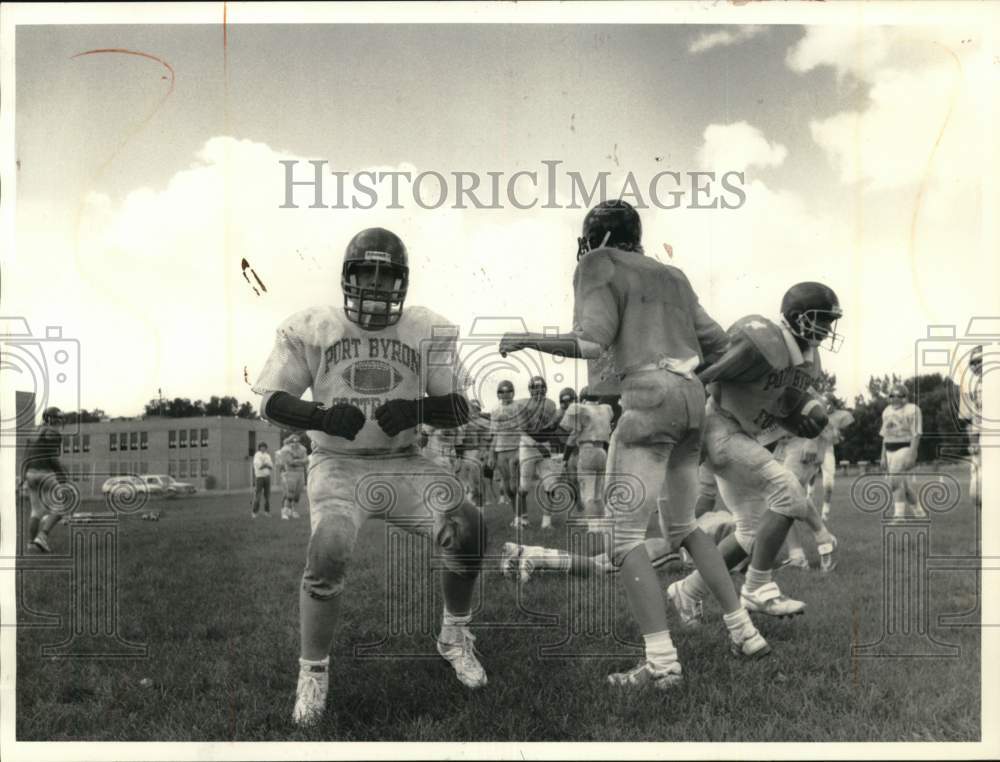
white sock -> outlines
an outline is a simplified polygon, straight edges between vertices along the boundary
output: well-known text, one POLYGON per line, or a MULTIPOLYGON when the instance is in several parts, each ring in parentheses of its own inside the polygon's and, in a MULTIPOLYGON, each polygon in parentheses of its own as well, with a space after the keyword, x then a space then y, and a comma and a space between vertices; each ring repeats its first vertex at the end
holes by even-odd
POLYGON ((468 614, 460 616, 452 614, 445 608, 443 612, 441 634, 440 638, 442 641, 449 642, 457 640, 461 629, 462 628, 469 625, 471 621, 471 614, 468 614))
POLYGON ((541 523, 541 528, 547 528, 551 526, 551 516, 546 514, 542 516, 541 523))
POLYGON ((828 502, 824 502, 822 506, 822 513, 827 515, 830 511, 830 503, 828 502))
POLYGON ((804 551, 801 547, 795 547, 790 549, 788 553, 788 557, 790 560, 795 559, 806 559, 804 551))
POLYGON ((529 557, 535 568, 538 569, 561 571, 570 569, 571 559, 569 552, 538 546, 523 546, 522 556, 529 557))
POLYGON ((699 600, 704 600, 709 596, 711 592, 700 573, 696 571, 686 577, 681 583, 681 588, 684 593, 693 598, 699 600))
POLYGON ((310 660, 303 658, 299 658, 300 669, 304 671, 323 672, 327 671, 330 663, 330 657, 328 656, 320 660, 310 660))
POLYGON ((660 632, 644 635, 646 659, 654 669, 661 670, 669 667, 677 662, 677 652, 670 635, 669 631, 665 630, 660 632))
POLYGON ((771 570, 758 570, 751 565, 747 570, 744 585, 748 591, 753 591, 771 582, 773 578, 771 570))
POLYGON ((898 501, 894 503, 894 518, 898 518, 906 516, 906 503, 903 501, 898 501))
POLYGON ((734 611, 723 615, 724 622, 729 632, 735 635, 741 635, 747 626, 755 630, 754 626, 748 612, 745 608, 741 607, 734 611))

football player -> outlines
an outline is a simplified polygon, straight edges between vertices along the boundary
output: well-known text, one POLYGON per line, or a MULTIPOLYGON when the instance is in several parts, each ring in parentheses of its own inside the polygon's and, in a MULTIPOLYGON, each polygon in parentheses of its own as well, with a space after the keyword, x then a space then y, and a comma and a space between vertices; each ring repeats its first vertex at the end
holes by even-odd
POLYGON ((501 354, 528 348, 572 358, 596 359, 608 351, 620 381, 622 415, 614 431, 608 455, 605 510, 613 522, 611 560, 619 568, 631 610, 645 641, 645 658, 636 668, 609 676, 610 684, 630 688, 647 685, 666 690, 682 681, 682 669, 669 630, 666 609, 656 573, 643 540, 653 511, 659 510, 670 548, 686 547, 719 600, 734 652, 749 656, 765 655, 770 649, 742 607, 718 548, 697 526, 694 513, 706 392, 694 371, 705 360, 716 360, 727 348, 727 334, 706 314, 683 271, 644 255, 639 214, 628 203, 619 200, 600 203, 585 216, 574 278, 574 331, 557 337, 540 334, 506 334, 500 343, 501 354), (626 490, 616 488, 617 479, 624 481, 626 490))
POLYGON ((515 505, 517 490, 518 466, 517 460, 520 435, 518 424, 517 407, 514 403, 515 386, 508 380, 503 380, 497 386, 498 405, 490 412, 491 440, 487 458, 487 469, 496 472, 500 482, 501 492, 501 502, 506 502, 514 506, 514 514, 511 526, 516 528, 522 525, 515 505))
POLYGON ((959 417, 967 423, 968 448, 970 457, 970 494, 977 507, 981 507, 981 459, 980 438, 982 427, 982 359, 983 349, 980 345, 973 348, 968 361, 969 372, 963 375, 960 386, 959 417))
MULTIPOLYGON (((575 431, 569 431, 563 444, 564 479, 572 491, 575 509, 582 509, 579 496, 579 485, 577 477, 577 467, 578 455, 575 431)), ((577 393, 572 387, 566 387, 559 394, 559 405, 564 417, 567 410, 577 402, 577 393)), ((560 427, 565 429, 561 422, 560 427)))
POLYGON ((575 443, 576 455, 576 479, 578 486, 580 502, 585 516, 595 518, 603 517, 602 482, 606 464, 606 453, 611 433, 612 408, 589 395, 589 390, 585 386, 580 395, 580 403, 573 402, 567 406, 560 422, 560 427, 570 432, 570 439, 575 443))
POLYGON ((490 419, 482 413, 480 403, 473 399, 470 403, 470 420, 463 426, 457 441, 460 443, 457 448, 459 458, 458 469, 458 476, 463 485, 470 500, 479 507, 483 507, 483 485, 484 471, 483 466, 490 442, 490 419))
POLYGON ((881 456, 881 467, 888 475, 894 498, 894 518, 904 518, 908 513, 921 518, 926 517, 926 511, 919 504, 915 489, 915 477, 912 471, 917 461, 919 443, 922 433, 922 414, 919 407, 907 401, 907 389, 901 384, 895 384, 890 391, 889 404, 883 411, 880 435, 883 440, 881 456))
POLYGON ((284 445, 276 454, 277 465, 283 488, 283 501, 281 514, 282 520, 299 519, 300 515, 297 510, 302 491, 306 481, 306 471, 308 463, 308 453, 300 438, 297 434, 291 434, 284 441, 284 445))
POLYGON ((26 447, 22 469, 22 483, 26 486, 30 504, 29 536, 33 547, 43 552, 51 552, 49 534, 62 518, 62 513, 54 510, 53 491, 57 484, 65 484, 70 480, 59 458, 62 440, 60 429, 64 420, 58 407, 49 407, 42 412, 42 425, 33 438, 29 439, 26 447))
MULTIPOLYGON (((547 398, 547 383, 543 377, 535 376, 529 380, 529 398, 516 402, 521 433, 518 452, 519 469, 516 514, 520 527, 528 527, 528 498, 537 488, 539 483, 537 469, 540 460, 548 458, 552 455, 548 445, 557 431, 563 413, 553 401, 547 398)), ((542 513, 540 528, 544 530, 552 527, 550 513, 540 506, 542 513)))
POLYGON ((380 227, 360 231, 347 245, 342 272, 343 304, 312 307, 292 315, 279 326, 274 347, 253 389, 262 396, 261 409, 269 421, 307 431, 314 447, 310 457, 308 491, 312 531, 300 591, 301 659, 293 721, 302 726, 314 725, 322 717, 329 687, 329 660, 345 578, 360 528, 370 516, 415 531, 427 532, 443 552, 448 568, 442 575, 444 614, 437 647, 463 684, 472 689, 486 685, 487 677, 475 654, 474 637, 469 630, 471 601, 485 545, 485 526, 479 510, 462 496, 445 505, 430 505, 425 495, 442 492, 462 494, 451 473, 417 452, 416 431, 422 422, 436 428, 453 428, 467 423, 470 409, 464 393, 468 380, 457 356, 456 336, 434 331, 449 324, 425 307, 403 307, 409 280, 407 250, 398 236, 380 227), (312 402, 299 399, 308 388, 312 390, 312 402))
MULTIPOLYGON (((788 433, 814 439, 828 423, 823 404, 808 391, 820 372, 818 349, 827 340, 833 350, 839 349, 840 338, 834 326, 843 313, 832 289, 820 283, 808 282, 792 286, 782 298, 780 321, 776 323, 759 315, 750 315, 736 322, 730 329, 731 345, 724 356, 698 374, 709 385, 704 442, 706 459, 715 473, 721 496, 735 517, 736 531, 720 548, 728 566, 734 568, 750 555, 750 563, 739 597, 748 611, 786 617, 802 613, 806 604, 783 595, 772 577, 775 560, 795 519, 809 519, 808 501, 798 478, 774 457, 773 450, 779 439, 788 433)), ((698 572, 668 587, 668 594, 686 624, 694 624, 701 619, 701 603, 709 589, 698 572)))
MULTIPOLYGON (((818 439, 822 441, 824 448, 821 469, 823 496, 823 501, 821 511, 821 517, 825 522, 829 518, 837 465, 835 447, 843 441, 844 430, 855 422, 852 414, 846 410, 839 410, 835 408, 831 397, 827 406, 829 418, 829 423, 820 435, 818 439)), ((810 484, 810 495, 814 490, 815 478, 810 484)))

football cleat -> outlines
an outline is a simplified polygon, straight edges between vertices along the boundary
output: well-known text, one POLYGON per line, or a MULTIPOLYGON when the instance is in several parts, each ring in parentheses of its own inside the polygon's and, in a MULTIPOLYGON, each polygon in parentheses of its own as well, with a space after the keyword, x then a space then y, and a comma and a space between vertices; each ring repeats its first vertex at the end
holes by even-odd
POLYGON ((750 621, 748 616, 747 621, 737 630, 730 629, 729 632, 731 652, 735 655, 753 659, 763 657, 771 653, 771 649, 768 643, 750 621))
POLYGON ((830 508, 827 506, 823 506, 821 510, 821 517, 824 523, 828 521, 830 513, 830 508))
POLYGON ((681 623, 684 628, 694 628, 700 626, 704 621, 702 601, 689 595, 683 589, 681 580, 668 586, 667 594, 679 615, 681 623))
POLYGON ((744 583, 740 595, 742 605, 752 613, 761 613, 776 617, 790 617, 803 614, 805 606, 804 602, 788 598, 782 594, 776 583, 770 582, 750 592, 744 583))
POLYGON ((810 567, 808 560, 803 556, 790 556, 777 568, 791 568, 808 570, 810 567))
POLYGON ((833 556, 838 544, 836 537, 830 535, 831 541, 817 546, 820 557, 820 572, 824 574, 832 572, 837 567, 837 562, 833 556))
POLYGON ((290 512, 287 508, 283 508, 281 512, 281 516, 282 520, 290 520, 290 512))
POLYGON ((292 719, 294 724, 303 727, 313 726, 321 719, 324 712, 329 685, 329 671, 325 668, 313 668, 302 666, 300 670, 295 703, 292 719))
POLYGON ((293 509, 291 511, 291 518, 295 519, 299 519, 300 515, 298 511, 293 509))
POLYGON ((643 661, 631 670, 620 673, 614 673, 608 676, 608 683, 614 687, 632 689, 640 689, 651 687, 660 690, 668 690, 682 683, 683 679, 680 662, 674 661, 665 668, 659 669, 654 668, 648 661, 643 661))
POLYGON ((32 544, 40 550, 46 553, 51 553, 51 548, 46 537, 40 533, 33 539, 32 544))
POLYGON ((488 681, 486 674, 477 657, 475 647, 475 636, 465 626, 453 628, 458 632, 458 638, 456 642, 448 642, 441 639, 445 633, 438 637, 437 646, 438 653, 451 664, 460 682, 468 688, 473 689, 485 686, 488 681))

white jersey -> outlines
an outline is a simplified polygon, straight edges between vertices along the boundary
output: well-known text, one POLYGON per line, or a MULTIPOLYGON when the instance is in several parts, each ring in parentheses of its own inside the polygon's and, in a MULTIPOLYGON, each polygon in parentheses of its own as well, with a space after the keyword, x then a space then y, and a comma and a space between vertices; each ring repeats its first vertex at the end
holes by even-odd
POLYGON ((906 403, 898 409, 894 408, 891 404, 884 409, 882 416, 882 424, 880 435, 886 443, 909 443, 913 437, 922 434, 922 417, 920 408, 912 403, 906 403))
POLYGON ((289 317, 278 328, 274 347, 253 389, 257 394, 282 391, 298 397, 311 388, 313 400, 328 406, 340 403, 354 404, 366 417, 365 424, 353 441, 311 430, 307 433, 317 448, 336 453, 360 455, 375 455, 404 449, 416 443, 416 427, 389 438, 374 419, 375 410, 389 400, 419 398, 461 392, 468 386, 468 378, 458 357, 456 327, 434 312, 422 307, 406 307, 396 325, 373 331, 366 330, 346 317, 341 306, 321 306, 306 309, 289 317))

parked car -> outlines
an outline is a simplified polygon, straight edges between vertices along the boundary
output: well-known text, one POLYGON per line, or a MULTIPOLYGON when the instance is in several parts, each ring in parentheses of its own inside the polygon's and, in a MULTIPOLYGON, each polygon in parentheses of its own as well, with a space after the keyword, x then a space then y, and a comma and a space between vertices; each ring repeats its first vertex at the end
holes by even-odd
POLYGON ((198 490, 191 484, 179 481, 168 475, 152 475, 148 474, 140 476, 144 482, 152 488, 158 488, 168 497, 176 497, 193 494, 198 490))
POLYGON ((108 478, 102 485, 102 493, 107 494, 116 489, 124 490, 133 489, 138 493, 143 493, 151 497, 159 497, 165 495, 165 490, 161 485, 148 483, 140 477, 131 475, 127 476, 117 476, 108 478))

